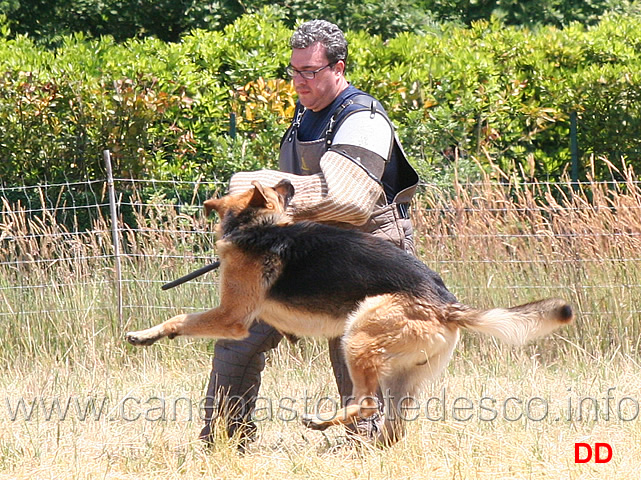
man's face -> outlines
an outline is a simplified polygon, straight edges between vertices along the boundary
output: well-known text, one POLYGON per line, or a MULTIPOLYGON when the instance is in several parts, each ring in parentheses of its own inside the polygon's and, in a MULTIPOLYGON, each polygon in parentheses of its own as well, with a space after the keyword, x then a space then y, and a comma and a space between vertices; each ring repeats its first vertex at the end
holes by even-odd
MULTIPOLYGON (((294 86, 302 105, 313 111, 320 111, 331 103, 347 85, 344 75, 344 61, 339 61, 332 67, 323 69, 317 73, 313 79, 306 79, 297 73, 293 78, 294 86)), ((293 49, 290 61, 291 66, 295 69, 301 71, 315 71, 329 64, 324 47, 318 42, 304 49, 293 49)))

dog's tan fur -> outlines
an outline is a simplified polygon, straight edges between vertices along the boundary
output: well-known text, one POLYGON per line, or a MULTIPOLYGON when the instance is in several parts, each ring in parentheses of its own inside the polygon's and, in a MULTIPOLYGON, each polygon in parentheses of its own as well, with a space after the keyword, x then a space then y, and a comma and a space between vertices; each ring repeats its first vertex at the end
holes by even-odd
MULTIPOLYGON (((302 227, 301 232, 289 235, 293 224, 284 210, 294 191, 289 183, 282 182, 273 188, 264 187, 257 183, 248 192, 205 201, 205 211, 217 210, 221 220, 217 227, 218 240, 216 244, 220 260, 220 306, 206 312, 179 315, 155 327, 127 334, 128 341, 136 345, 149 345, 164 337, 174 338, 179 335, 237 339, 245 338, 252 323, 258 318, 283 332, 299 336, 343 337, 346 360, 353 383, 353 403, 327 421, 315 416, 305 416, 303 420, 308 427, 321 430, 333 425, 354 423, 358 418, 370 417, 379 410, 376 393, 382 390, 392 401, 385 405, 385 426, 378 439, 387 444, 397 441, 405 430, 398 413, 404 406, 399 400, 417 395, 424 384, 439 375, 451 357, 462 328, 491 334, 509 343, 520 344, 549 333, 572 320, 572 309, 561 299, 548 299, 507 309, 477 310, 461 304, 448 292, 437 275, 390 244, 370 239, 371 235, 309 224, 302 227), (406 284, 403 288, 392 282, 375 294, 366 293, 352 300, 339 299, 331 306, 334 293, 326 292, 323 285, 305 284, 301 275, 313 277, 314 273, 304 270, 308 264, 289 254, 287 248, 301 250, 313 260, 318 255, 312 247, 297 245, 306 242, 318 249, 324 247, 322 231, 345 242, 361 242, 363 247, 390 259, 393 271, 398 261, 407 265, 407 273, 417 275, 419 285, 406 284), (261 249, 238 237, 239 233, 252 227, 249 239, 261 243, 269 235, 285 232, 282 246, 276 239, 273 248, 261 249), (300 286, 279 286, 293 263, 302 281, 300 286), (321 301, 316 304, 314 295, 305 298, 304 284, 319 289, 321 301)), ((336 280, 351 285, 350 274, 363 274, 374 283, 386 282, 388 271, 380 271, 356 255, 342 254, 339 244, 327 247, 336 251, 337 270, 336 280)), ((354 282, 355 289, 369 287, 354 282)))

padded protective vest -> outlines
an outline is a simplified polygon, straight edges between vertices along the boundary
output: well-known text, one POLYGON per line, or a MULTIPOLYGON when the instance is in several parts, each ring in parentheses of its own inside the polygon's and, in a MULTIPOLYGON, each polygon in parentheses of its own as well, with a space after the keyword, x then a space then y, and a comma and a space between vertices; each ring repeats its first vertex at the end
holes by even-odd
POLYGON ((416 190, 419 179, 418 175, 407 159, 399 140, 385 111, 379 103, 372 97, 368 95, 359 94, 351 97, 344 103, 340 105, 332 115, 322 138, 311 141, 300 141, 297 134, 306 108, 298 104, 292 123, 281 140, 279 163, 280 171, 301 175, 317 174, 320 170, 320 159, 325 152, 332 148, 334 135, 340 124, 336 124, 337 119, 344 109, 353 104, 363 107, 349 112, 347 116, 340 119, 341 124, 349 115, 362 111, 370 111, 372 115, 379 113, 387 120, 394 133, 393 147, 390 152, 389 158, 385 159, 386 167, 383 172, 382 182, 390 187, 390 191, 386 191, 388 203, 396 203, 404 218, 407 214, 407 208, 416 190), (393 163, 395 164, 395 169, 386 168, 393 163))

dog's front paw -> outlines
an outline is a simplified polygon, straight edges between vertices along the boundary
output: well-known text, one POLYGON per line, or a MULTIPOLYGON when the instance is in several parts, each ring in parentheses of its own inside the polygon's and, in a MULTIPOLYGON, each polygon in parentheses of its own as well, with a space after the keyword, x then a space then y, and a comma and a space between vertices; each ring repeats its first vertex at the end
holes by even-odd
POLYGON ((323 421, 312 415, 305 414, 300 417, 304 426, 313 430, 322 431, 328 428, 331 425, 327 422, 323 421))
POLYGON ((128 342, 133 345, 138 346, 147 346, 151 345, 161 338, 163 337, 152 331, 154 329, 145 330, 136 332, 128 332, 125 337, 128 342))

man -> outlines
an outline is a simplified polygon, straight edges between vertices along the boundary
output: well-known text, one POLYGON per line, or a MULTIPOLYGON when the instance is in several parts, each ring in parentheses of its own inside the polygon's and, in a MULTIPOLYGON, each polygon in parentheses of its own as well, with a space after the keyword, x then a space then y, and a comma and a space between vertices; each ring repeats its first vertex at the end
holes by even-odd
MULTIPOLYGON (((407 161, 386 113, 375 99, 350 85, 344 76, 348 50, 344 35, 336 25, 322 20, 314 20, 300 25, 291 38, 292 53, 287 72, 292 78, 299 99, 292 123, 282 139, 279 160, 281 172, 267 170, 237 173, 230 183, 230 193, 248 189, 253 179, 271 186, 283 178, 291 179, 296 191, 289 210, 294 219, 306 219, 359 229, 387 239, 401 248, 413 253, 412 230, 407 208, 418 183, 418 175, 407 161)), ((212 371, 207 393, 206 424, 199 437, 212 442, 213 422, 220 416, 226 424, 228 436, 239 435, 242 444, 253 437, 256 428, 251 419, 265 363, 264 353, 277 346, 283 335, 258 320, 251 329, 249 337, 240 341, 218 340, 215 346, 212 371)), ((352 385, 341 351, 340 339, 329 340, 330 358, 343 404, 350 399, 352 385)), ((360 430, 376 429, 376 422, 358 426, 360 430)))

